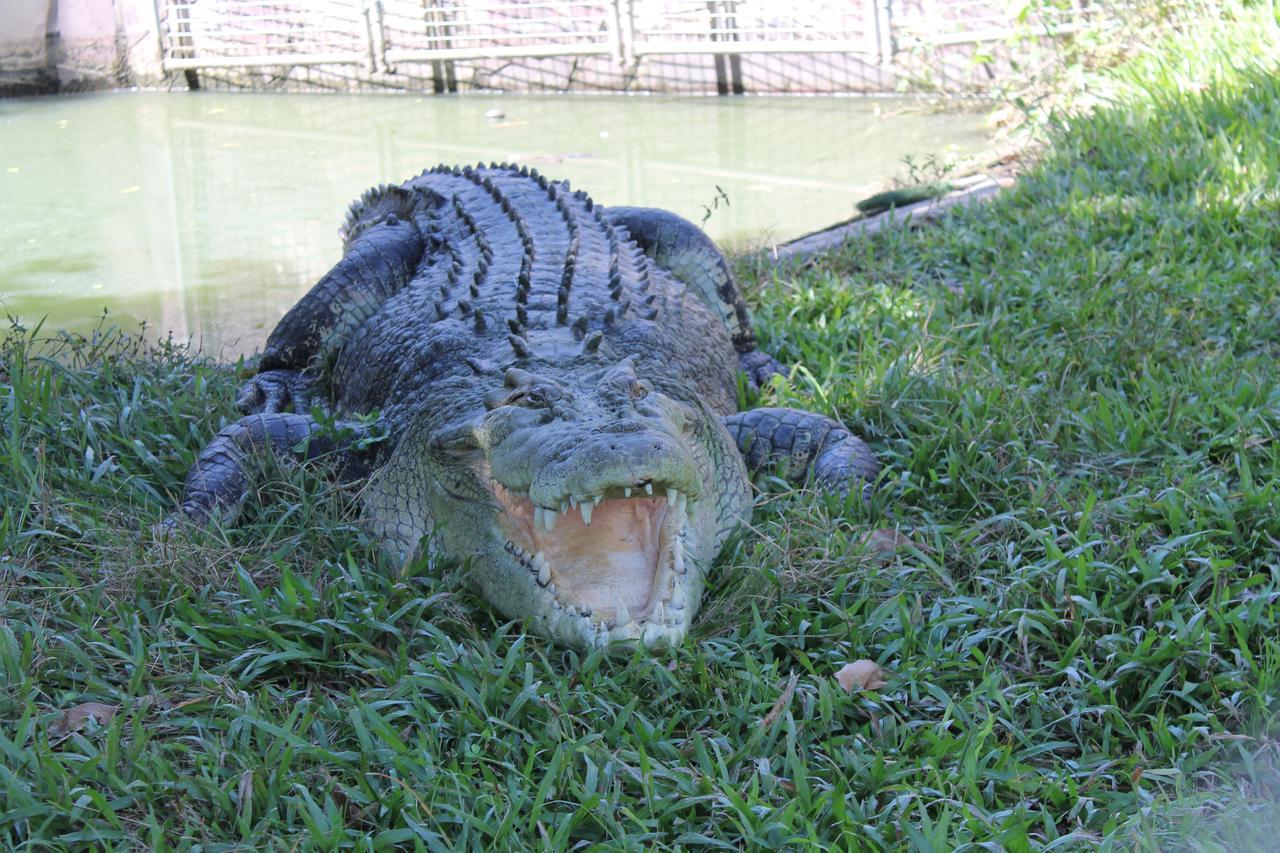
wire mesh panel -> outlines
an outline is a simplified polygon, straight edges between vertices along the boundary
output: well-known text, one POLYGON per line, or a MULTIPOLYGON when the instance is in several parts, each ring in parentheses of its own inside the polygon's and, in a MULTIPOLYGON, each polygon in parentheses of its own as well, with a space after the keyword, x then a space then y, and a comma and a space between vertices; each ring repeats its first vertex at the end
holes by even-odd
POLYGON ((1124 26, 1130 16, 1151 8, 1152 0, 1060 0, 1056 3, 1012 4, 998 0, 893 0, 894 61, 912 88, 950 92, 984 90, 1004 79, 1015 79, 1056 61, 1058 43, 1087 27, 1096 31, 1124 26))
POLYGON ((225 88, 346 90, 641 91, 684 93, 861 93, 905 91, 981 91, 1043 58, 1058 36, 1124 20, 1124 11, 1161 0, 1059 0, 1053 3, 1012 5, 1003 0, 538 0, 156 0, 166 71, 200 69, 200 79, 225 88))
POLYGON ((1059 3, 1011 4, 997 0, 893 0, 893 24, 895 36, 904 49, 917 45, 935 46, 985 42, 1001 42, 1016 38, 1063 35, 1076 31, 1087 25, 1121 21, 1126 13, 1146 5, 1142 0, 1063 0, 1059 3))
POLYGON ((366 62, 368 58, 367 25, 359 3, 351 0, 309 0, 305 2, 273 2, 269 0, 158 0, 157 5, 166 69, 298 63, 314 64, 366 62))
POLYGON ((713 0, 709 2, 672 2, 668 0, 634 0, 631 11, 635 53, 713 53, 851 51, 871 54, 877 51, 874 26, 875 0, 799 0, 784 4, 768 0, 713 0))
POLYGON ((385 45, 385 57, 388 63, 414 59, 437 60, 479 57, 590 54, 611 52, 614 39, 610 35, 610 4, 603 2, 574 2, 567 0, 462 2, 457 0, 383 0, 381 16, 385 45))

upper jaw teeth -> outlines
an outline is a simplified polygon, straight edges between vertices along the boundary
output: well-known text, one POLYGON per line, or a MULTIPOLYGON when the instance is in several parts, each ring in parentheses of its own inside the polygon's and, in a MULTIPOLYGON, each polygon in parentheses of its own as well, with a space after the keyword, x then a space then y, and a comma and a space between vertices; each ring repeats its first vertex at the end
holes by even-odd
MULTIPOLYGON (((531 574, 539 587, 549 594, 552 606, 548 618, 553 626, 565 619, 574 619, 573 634, 581 633, 590 645, 604 646, 613 640, 639 639, 649 646, 664 641, 675 644, 682 640, 686 629, 687 605, 696 588, 692 587, 685 555, 688 530, 688 495, 675 487, 664 486, 668 509, 673 512, 667 523, 672 524, 668 549, 669 559, 657 568, 653 594, 658 600, 642 614, 636 615, 619 599, 614 606, 595 613, 580 604, 560 601, 551 566, 542 550, 532 554, 508 541, 506 547, 531 574)), ((553 532, 560 516, 576 508, 582 515, 584 525, 591 525, 594 508, 606 498, 603 494, 587 496, 567 495, 558 502, 559 509, 533 504, 533 526, 536 531, 553 532)), ((650 480, 621 489, 625 497, 641 487, 647 495, 653 495, 654 485, 650 480)))
POLYGON ((560 513, 553 509, 545 508, 541 506, 535 505, 534 510, 534 526, 535 530, 545 530, 548 532, 553 532, 560 513))
MULTIPOLYGON (((555 526, 561 515, 566 515, 575 509, 580 512, 584 525, 591 526, 594 508, 606 499, 604 494, 584 496, 570 494, 558 500, 558 507, 550 507, 534 504, 533 526, 536 531, 554 531, 555 526)), ((684 514, 688 512, 688 495, 675 487, 667 486, 664 491, 668 506, 677 509, 684 514)), ((655 487, 651 481, 646 481, 642 484, 622 487, 623 497, 630 498, 634 489, 643 488, 647 495, 652 496, 655 487)))

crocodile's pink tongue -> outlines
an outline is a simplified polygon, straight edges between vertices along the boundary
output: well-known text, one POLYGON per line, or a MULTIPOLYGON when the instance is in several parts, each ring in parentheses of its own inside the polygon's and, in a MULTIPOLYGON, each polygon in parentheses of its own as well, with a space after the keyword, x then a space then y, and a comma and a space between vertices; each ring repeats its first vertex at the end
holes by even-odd
POLYGON ((614 621, 645 616, 654 603, 655 584, 664 550, 664 525, 668 509, 666 497, 639 497, 611 499, 555 514, 552 530, 548 530, 541 512, 530 501, 496 486, 495 495, 504 510, 498 519, 508 540, 534 557, 542 586, 554 585, 557 600, 591 612, 596 619, 614 621))

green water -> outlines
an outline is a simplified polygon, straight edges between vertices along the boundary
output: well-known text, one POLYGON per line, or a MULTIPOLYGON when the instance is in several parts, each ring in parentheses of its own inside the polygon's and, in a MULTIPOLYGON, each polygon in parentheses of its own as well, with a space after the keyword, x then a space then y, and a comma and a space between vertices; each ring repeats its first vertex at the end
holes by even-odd
POLYGON ((629 97, 458 97, 124 93, 0 102, 0 312, 60 328, 90 329, 106 308, 116 323, 192 339, 208 352, 228 356, 258 348, 280 315, 338 258, 337 228, 350 201, 371 184, 401 181, 438 162, 518 161, 587 190, 601 203, 666 207, 700 223, 721 242, 740 245, 787 239, 851 216, 854 203, 905 171, 904 157, 982 154, 988 144, 982 115, 929 112, 898 101, 806 98, 740 99, 629 97), (485 118, 495 108, 505 113, 502 119, 485 118))

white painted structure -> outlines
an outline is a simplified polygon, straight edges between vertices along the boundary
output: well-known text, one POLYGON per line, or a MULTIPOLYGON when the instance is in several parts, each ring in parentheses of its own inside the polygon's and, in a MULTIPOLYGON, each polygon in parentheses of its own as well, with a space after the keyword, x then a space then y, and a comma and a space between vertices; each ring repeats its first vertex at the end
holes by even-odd
POLYGON ((1009 72, 1020 51, 1088 26, 1122 23, 1126 12, 1158 0, 1069 0, 1057 3, 1011 3, 1004 0, 2 0, 0 18, 0 88, 25 74, 65 88, 138 84, 286 90, 422 90, 744 92, 868 93, 906 90, 960 91, 981 88, 1009 72))

